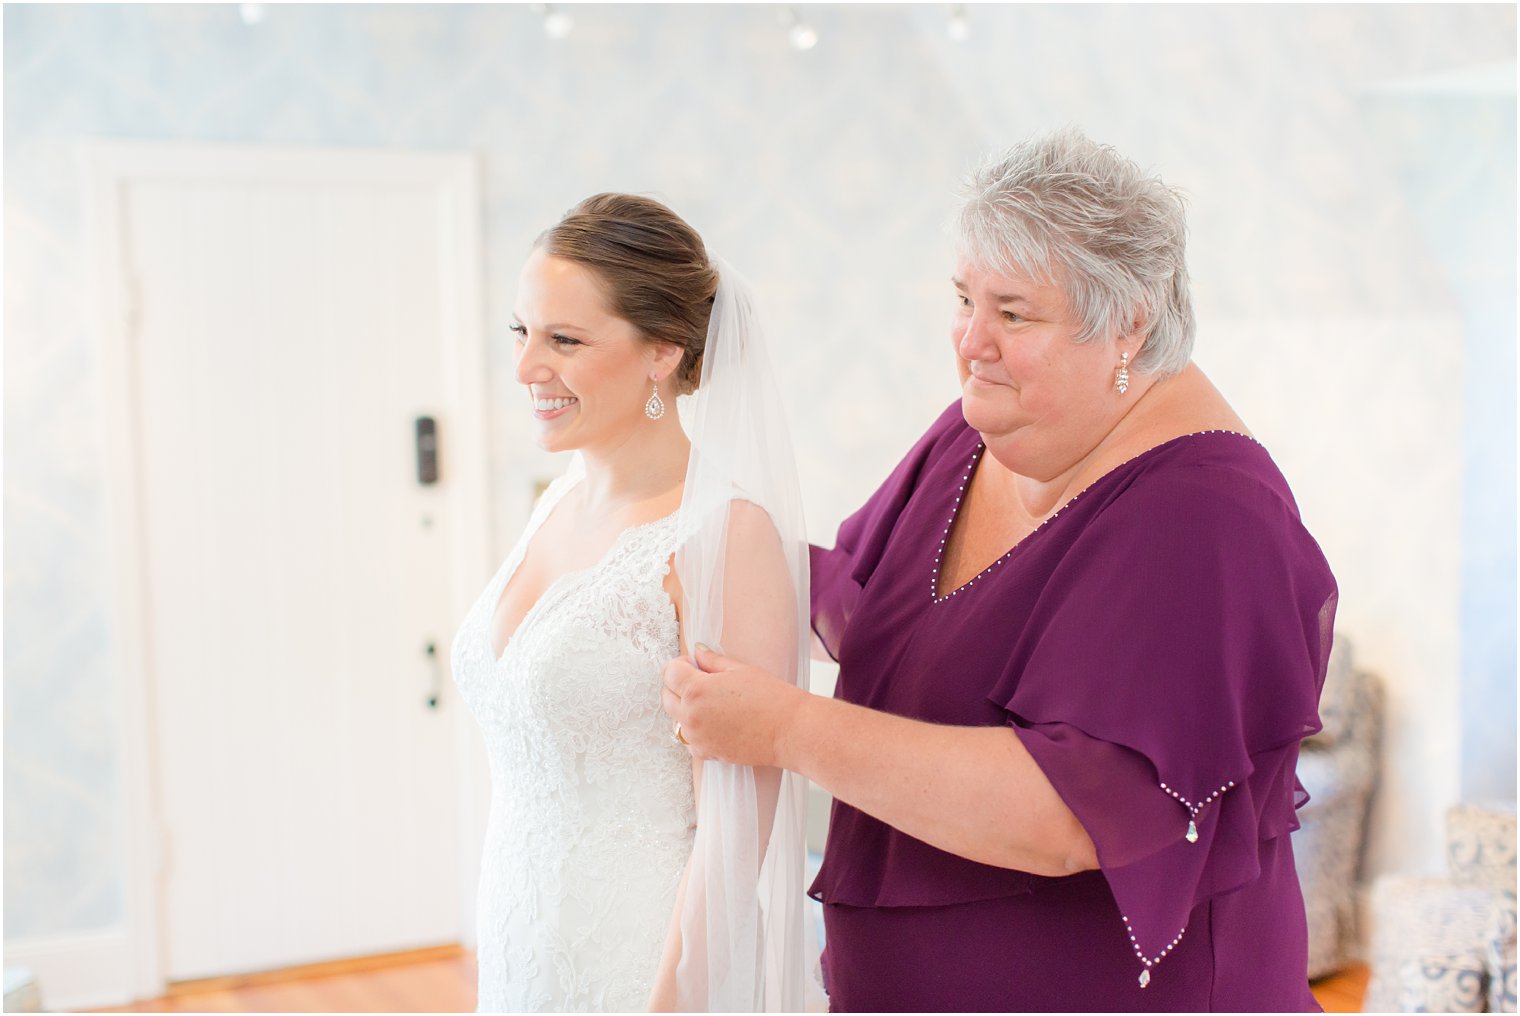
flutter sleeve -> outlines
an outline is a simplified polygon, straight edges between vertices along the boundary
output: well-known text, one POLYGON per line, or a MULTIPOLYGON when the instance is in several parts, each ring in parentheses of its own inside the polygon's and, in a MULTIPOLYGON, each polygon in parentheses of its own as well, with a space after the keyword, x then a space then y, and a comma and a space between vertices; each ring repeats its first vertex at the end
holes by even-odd
POLYGON ((863 506, 841 524, 832 550, 810 544, 810 610, 813 630, 833 658, 838 661, 840 642, 862 591, 880 561, 902 513, 916 488, 922 471, 953 433, 966 430, 958 399, 943 412, 863 506))
POLYGON ((1034 607, 1035 614, 990 700, 1004 708, 1016 733, 1095 844, 1098 861, 1124 918, 1143 984, 1181 939, 1195 906, 1252 882, 1261 874, 1261 843, 1296 829, 1295 810, 1306 798, 1294 775, 1298 742, 1318 729, 1317 700, 1327 661, 1336 594, 1333 578, 1286 491, 1256 476, 1207 465, 1146 473, 1114 493, 1073 543, 1034 607))

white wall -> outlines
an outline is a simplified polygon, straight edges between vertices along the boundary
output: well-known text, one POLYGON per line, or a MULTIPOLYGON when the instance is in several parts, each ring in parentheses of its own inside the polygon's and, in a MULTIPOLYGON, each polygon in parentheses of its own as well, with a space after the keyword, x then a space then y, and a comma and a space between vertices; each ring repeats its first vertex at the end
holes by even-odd
POLYGON ((1452 287, 1463 322, 1462 414, 1463 488, 1461 515, 1461 796, 1466 800, 1514 801, 1516 793, 1516 573, 1516 444, 1514 387, 1516 383, 1515 233, 1516 127, 1515 71, 1513 67, 1461 70, 1394 82, 1368 92, 1361 103, 1407 198, 1409 210, 1452 287), (1478 206, 1489 212, 1485 217, 1471 214, 1478 206))
MULTIPOLYGON (((1341 627, 1389 684, 1392 715, 1375 855, 1379 869, 1438 870, 1439 816, 1462 782, 1464 606, 1515 580, 1513 538, 1487 570, 1462 567, 1472 456, 1503 457, 1465 426, 1472 415, 1514 428, 1513 392, 1464 374, 1474 322, 1455 267, 1436 253, 1368 108, 1369 89, 1418 76, 1515 59, 1513 6, 1137 7, 970 5, 973 38, 957 45, 943 33, 944 5, 803 8, 822 36, 813 52, 790 51, 773 6, 576 6, 571 37, 550 42, 528 6, 269 6, 265 23, 246 27, 233 6, 5 6, 5 927, 8 944, 108 927, 120 919, 113 638, 108 625, 96 353, 87 329, 74 144, 87 136, 474 150, 482 155, 498 552, 507 549, 543 457, 518 442, 506 320, 519 261, 533 236, 579 198, 604 188, 652 192, 674 204, 763 294, 793 416, 813 538, 824 542, 955 391, 947 343, 947 222, 959 174, 984 150, 1070 121, 1154 168, 1190 194, 1191 259, 1200 324, 1198 356, 1281 463, 1341 582, 1341 627)), ((1507 305, 1513 313, 1514 176, 1507 183, 1445 195, 1442 216, 1489 224, 1510 256, 1507 305)), ((1495 143, 1475 117, 1439 136, 1447 151, 1495 143)), ((1513 697, 1509 725, 1491 736, 1513 770, 1513 697)), ((1393 121, 1419 144, 1427 127, 1411 114, 1393 121)), ((1513 354, 1513 321, 1484 333, 1513 354)), ((1514 692, 1512 610, 1509 673, 1486 679, 1514 692)), ((1513 159, 1513 66, 1508 96, 1513 159)))

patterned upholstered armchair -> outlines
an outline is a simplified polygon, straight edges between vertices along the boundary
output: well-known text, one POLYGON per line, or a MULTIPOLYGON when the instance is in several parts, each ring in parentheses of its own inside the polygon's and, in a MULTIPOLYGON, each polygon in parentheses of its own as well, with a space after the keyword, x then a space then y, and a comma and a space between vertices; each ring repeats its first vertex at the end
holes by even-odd
POLYGON ((1465 802, 1447 810, 1447 876, 1441 878, 1387 874, 1378 879, 1371 894, 1372 970, 1365 1001, 1366 1012, 1514 1012, 1516 1008, 1516 813, 1512 803, 1484 806, 1465 802))
POLYGON ((1307 911, 1309 948, 1308 971, 1311 979, 1327 975, 1344 966, 1358 954, 1357 899, 1362 873, 1371 796, 1376 782, 1383 717, 1382 685, 1371 673, 1356 668, 1349 639, 1337 632, 1321 699, 1322 732, 1303 742, 1297 773, 1311 800, 1299 813, 1301 827, 1293 836, 1293 846, 1307 911))
MULTIPOLYGON (((1365 1012, 1514 1012, 1516 993, 1516 818, 1513 806, 1493 808, 1464 804, 1452 807, 1447 814, 1448 874, 1444 879, 1385 874, 1370 891, 1372 973, 1365 1000, 1365 1012)), ((1362 887, 1366 833, 1383 721, 1382 689, 1376 677, 1356 667, 1348 639, 1338 634, 1321 699, 1322 732, 1304 742, 1297 774, 1312 799, 1299 814, 1301 827, 1292 840, 1308 916, 1310 978, 1322 977, 1360 957, 1357 900, 1362 887)))

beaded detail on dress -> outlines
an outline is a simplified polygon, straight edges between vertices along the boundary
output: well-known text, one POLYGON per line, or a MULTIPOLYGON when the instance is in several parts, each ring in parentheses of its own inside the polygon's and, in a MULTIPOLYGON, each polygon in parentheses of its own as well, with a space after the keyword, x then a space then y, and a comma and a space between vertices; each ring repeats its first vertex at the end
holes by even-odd
POLYGON ((526 553, 529 541, 559 500, 583 476, 578 464, 546 490, 519 542, 467 616, 453 644, 452 665, 461 695, 480 725, 490 763, 493 800, 482 858, 478 906, 479 1011, 641 1011, 645 1009, 695 828, 690 756, 674 740, 660 701, 662 669, 679 651, 678 621, 663 584, 676 536, 676 515, 624 530, 597 565, 556 579, 526 614, 499 659, 494 656, 490 623, 501 593, 526 553))
MULTIPOLYGON (((1187 928, 1180 929, 1172 941, 1156 956, 1148 958, 1140 947, 1133 928, 1127 916, 1122 916, 1132 948, 1143 967, 1138 979, 1140 988, 1148 987, 1152 977, 1151 970, 1163 960, 1180 942, 1187 928)), ((1194 804, 1164 782, 1159 784, 1161 790, 1185 806, 1190 814, 1189 825, 1184 837, 1191 845, 1200 839, 1195 822, 1202 810, 1236 785, 1233 780, 1213 791, 1205 800, 1194 804)))
MULTIPOLYGON (((991 572, 1008 559, 1023 542, 1043 530, 1080 498, 1087 488, 1077 493, 1014 546, 964 584, 941 595, 939 591, 939 575, 948 538, 955 523, 962 499, 980 458, 985 451, 985 442, 978 441, 958 485, 957 492, 938 546, 931 574, 930 596, 935 605, 948 600, 973 586, 977 580, 991 572)), ((1225 434, 1243 438, 1255 444, 1261 445, 1254 437, 1237 431, 1214 429, 1194 432, 1171 439, 1140 454, 1144 455, 1183 439, 1215 434, 1225 434)))

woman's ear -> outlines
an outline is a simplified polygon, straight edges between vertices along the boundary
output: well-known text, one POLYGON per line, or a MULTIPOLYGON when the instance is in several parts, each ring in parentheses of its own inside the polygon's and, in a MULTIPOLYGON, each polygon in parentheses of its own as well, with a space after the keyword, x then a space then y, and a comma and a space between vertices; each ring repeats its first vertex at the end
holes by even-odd
POLYGON ((683 348, 673 343, 665 342, 655 342, 650 344, 652 352, 651 357, 651 372, 662 382, 678 369, 685 352, 683 348))
POLYGON ((1149 337, 1149 323, 1143 311, 1137 310, 1125 331, 1118 336, 1115 343, 1115 351, 1127 353, 1129 361, 1133 363, 1143 349, 1149 337))

